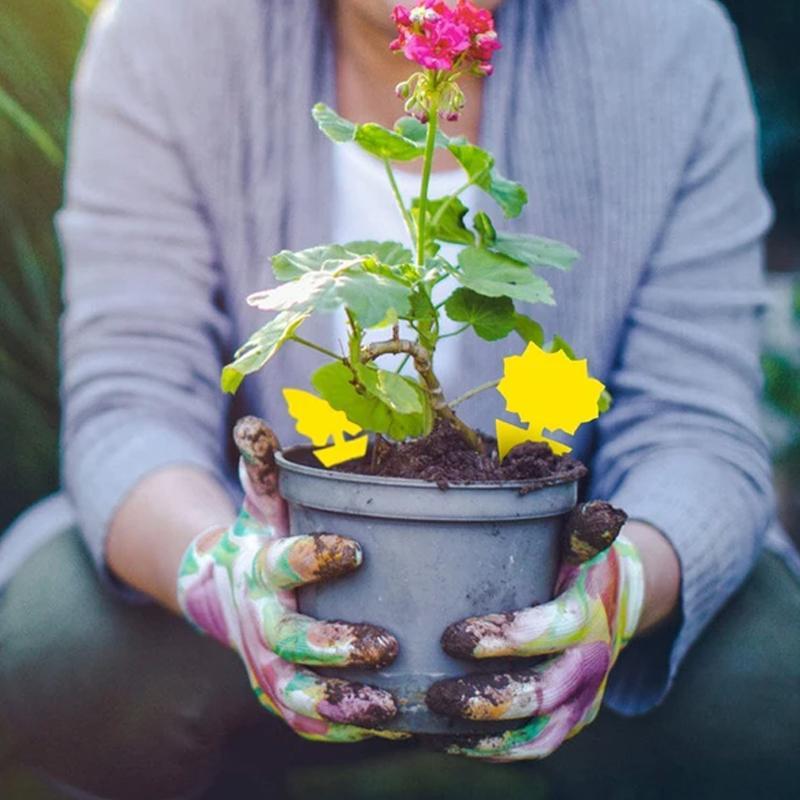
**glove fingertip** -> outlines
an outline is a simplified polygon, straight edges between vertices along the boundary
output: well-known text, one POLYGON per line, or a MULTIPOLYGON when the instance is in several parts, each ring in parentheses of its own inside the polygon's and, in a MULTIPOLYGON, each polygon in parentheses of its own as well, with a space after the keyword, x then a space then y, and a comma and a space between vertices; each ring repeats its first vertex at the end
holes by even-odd
POLYGON ((478 634, 470 627, 470 619, 451 624, 446 628, 441 637, 441 645, 446 654, 456 658, 467 659, 474 658, 475 649, 480 640, 478 634))
POLYGON ((447 627, 441 637, 441 645, 447 654, 457 658, 470 659, 508 655, 515 651, 508 641, 508 629, 516 620, 517 612, 506 612, 464 619, 447 627))
POLYGON ((328 679, 325 684, 325 696, 316 707, 319 714, 329 721, 342 724, 354 725, 365 728, 376 728, 387 723, 396 716, 398 710, 396 701, 390 692, 372 686, 335 679, 328 679))
POLYGON ((425 704, 433 712, 450 718, 463 716, 468 707, 468 699, 466 689, 466 682, 458 679, 454 680, 444 679, 436 682, 429 687, 425 696, 425 704))
POLYGON ((241 455, 247 463, 271 468, 275 467, 274 455, 280 448, 279 442, 276 435, 263 420, 254 416, 245 416, 237 421, 234 427, 233 434, 234 441, 241 455))
POLYGON ((350 628, 353 634, 353 642, 348 665, 376 669, 385 668, 395 661, 399 652, 399 642, 391 633, 380 627, 366 623, 346 624, 350 628))
POLYGON ((234 427, 233 437, 240 454, 240 475, 245 491, 253 505, 267 513, 275 513, 278 505, 282 505, 278 489, 278 472, 275 456, 280 447, 277 437, 264 421, 254 416, 247 416, 239 420, 234 427))
POLYGON ((313 555, 315 566, 314 575, 316 580, 328 580, 348 574, 360 567, 364 560, 363 548, 356 540, 335 534, 321 533, 312 535, 313 555))
POLYGON ((587 562, 610 547, 616 539, 622 527, 627 520, 627 513, 604 501, 595 500, 580 504, 570 513, 564 528, 564 558, 569 563, 578 565, 587 562))

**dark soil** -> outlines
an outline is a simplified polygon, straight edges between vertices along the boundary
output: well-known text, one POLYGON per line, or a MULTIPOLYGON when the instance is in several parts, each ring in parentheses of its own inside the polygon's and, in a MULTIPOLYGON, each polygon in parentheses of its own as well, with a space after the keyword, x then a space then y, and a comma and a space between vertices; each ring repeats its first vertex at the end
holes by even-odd
POLYGON ((588 472, 582 463, 568 456, 555 456, 546 443, 527 442, 512 449, 501 464, 498 459, 496 442, 493 438, 482 436, 486 446, 484 456, 470 448, 452 427, 439 422, 427 437, 396 444, 379 438, 364 458, 338 465, 333 470, 368 475, 419 479, 435 482, 443 489, 452 484, 466 484, 482 482, 518 482, 526 484, 525 491, 582 478, 588 472))

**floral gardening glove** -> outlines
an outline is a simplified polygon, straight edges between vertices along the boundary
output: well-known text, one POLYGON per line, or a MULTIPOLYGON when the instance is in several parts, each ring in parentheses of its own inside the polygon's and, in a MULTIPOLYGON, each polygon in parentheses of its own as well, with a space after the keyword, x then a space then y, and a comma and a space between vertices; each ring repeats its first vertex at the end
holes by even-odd
POLYGON ((396 704, 391 694, 383 690, 334 678, 325 678, 295 665, 335 667, 355 665, 379 669, 395 659, 398 647, 396 639, 382 629, 366 624, 316 621, 297 612, 293 589, 308 583, 345 575, 359 567, 363 555, 357 542, 344 537, 325 534, 289 537, 286 507, 277 492, 277 474, 273 455, 279 443, 263 421, 248 416, 237 424, 234 437, 241 454, 240 476, 245 492, 244 506, 231 528, 208 531, 197 537, 186 551, 178 576, 178 596, 184 614, 197 628, 237 651, 246 666, 252 686, 260 702, 304 738, 336 742, 352 742, 374 735, 398 738, 398 734, 370 730, 396 715, 396 704))
POLYGON ((623 537, 616 537, 627 515, 603 502, 590 502, 576 508, 567 522, 565 556, 553 601, 521 611, 470 618, 447 627, 441 641, 446 653, 459 658, 527 657, 559 653, 540 664, 507 674, 479 674, 434 683, 427 695, 427 706, 439 713, 474 720, 508 720, 532 718, 519 729, 477 738, 454 740, 446 747, 450 753, 502 762, 546 757, 593 721, 600 708, 610 670, 637 628, 644 597, 644 572, 635 546, 623 537))

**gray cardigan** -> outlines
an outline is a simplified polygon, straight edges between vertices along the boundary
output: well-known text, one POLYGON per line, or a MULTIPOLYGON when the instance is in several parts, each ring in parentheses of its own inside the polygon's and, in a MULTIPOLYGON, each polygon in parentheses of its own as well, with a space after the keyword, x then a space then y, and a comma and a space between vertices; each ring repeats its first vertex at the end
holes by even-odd
MULTIPOLYGON (((687 649, 751 569, 773 515, 768 454, 758 426, 758 316, 762 300, 762 239, 772 215, 758 175, 753 111, 734 30, 713 0, 506 0, 497 22, 504 45, 487 86, 481 140, 497 155, 502 171, 527 185, 532 203, 513 227, 572 242, 584 256, 572 273, 551 275, 559 305, 530 310, 547 328, 569 339, 617 398, 612 411, 580 434, 576 453, 591 466, 590 496, 606 498, 665 532, 683 563, 682 617, 672 629, 633 643, 614 670, 607 701, 622 713, 641 713, 663 698, 687 649)), ((329 240, 330 144, 314 130, 308 109, 318 99, 334 102, 332 48, 317 0, 119 0, 106 3, 91 32, 77 80, 66 205, 58 220, 66 266, 63 336, 63 481, 88 545, 102 566, 105 531, 116 507, 142 476, 170 464, 193 464, 232 484, 228 433, 232 417, 248 411, 269 419, 286 442, 295 438, 278 390, 284 385, 304 387, 317 358, 291 346, 262 374, 247 379, 233 409, 218 388, 220 366, 264 317, 244 304, 245 295, 272 283, 267 259, 280 248, 307 246, 329 240)), ((451 396, 499 374, 501 356, 521 350, 518 340, 464 342, 462 382, 445 388, 451 396)), ((464 406, 467 421, 490 429, 502 401, 494 392, 464 406)), ((309 324, 308 337, 335 346, 335 334, 324 320, 309 324)))

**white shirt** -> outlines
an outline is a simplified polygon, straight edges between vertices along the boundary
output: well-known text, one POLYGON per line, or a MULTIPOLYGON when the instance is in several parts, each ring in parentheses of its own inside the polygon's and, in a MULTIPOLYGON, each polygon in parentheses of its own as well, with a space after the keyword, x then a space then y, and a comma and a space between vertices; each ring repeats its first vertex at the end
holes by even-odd
MULTIPOLYGON (((397 241, 411 248, 410 238, 392 192, 382 162, 361 150, 355 142, 336 146, 333 165, 334 180, 333 241, 340 244, 358 240, 397 241)), ((442 340, 437 346, 435 364, 437 376, 445 387, 450 384, 458 369, 460 348, 464 346, 463 340, 469 333, 442 340)), ((462 186, 466 179, 465 173, 460 169, 432 173, 429 188, 429 197, 436 199, 450 194, 462 186)), ((421 175, 395 169, 395 177, 404 202, 409 208, 411 199, 419 194, 421 175)), ((434 288, 433 299, 435 304, 447 298, 458 285, 454 278, 448 278, 434 288)), ((457 329, 463 324, 449 320, 442 309, 440 333, 445 334, 457 329)), ((343 310, 334 314, 336 337, 341 338, 345 327, 345 315, 343 310)), ((454 264, 459 247, 445 244, 439 254, 454 264)), ((379 366, 388 369, 394 369, 402 357, 386 356, 380 359, 379 366)), ((473 204, 477 188, 471 187, 461 194, 462 202, 469 207, 473 204)), ((387 330, 369 331, 365 340, 373 341, 387 338, 387 330)), ((403 374, 413 374, 413 366, 407 363, 403 374)), ((400 334, 409 335, 409 328, 403 323, 400 334)))

